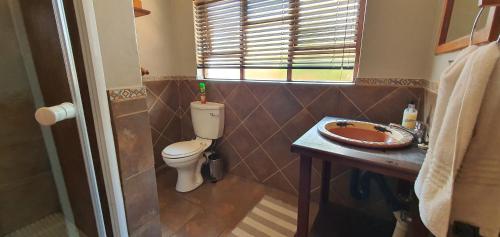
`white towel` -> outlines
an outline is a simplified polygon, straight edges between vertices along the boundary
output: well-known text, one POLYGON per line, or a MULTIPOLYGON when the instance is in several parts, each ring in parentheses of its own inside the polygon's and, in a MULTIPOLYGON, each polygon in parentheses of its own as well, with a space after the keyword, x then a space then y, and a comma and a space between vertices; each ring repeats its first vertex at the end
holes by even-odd
MULTIPOLYGON (((496 65, 491 75, 485 91, 484 96, 471 140, 456 178, 454 189, 452 211, 451 216, 452 220, 456 220, 464 222, 480 227, 481 235, 487 237, 498 237, 500 230, 500 60, 497 60, 496 65)), ((492 60, 499 55, 500 48, 493 43, 492 46, 484 46, 493 48, 490 55, 492 60)))
MULTIPOLYGON (((494 137, 487 133, 477 134, 478 127, 500 134, 500 126, 498 125, 490 130, 486 127, 494 120, 500 121, 500 110, 495 105, 500 103, 496 95, 500 90, 500 84, 495 90, 489 89, 489 81, 499 81, 498 72, 492 73, 500 54, 499 48, 495 42, 488 45, 479 47, 473 45, 463 50, 452 65, 444 72, 441 78, 433 121, 433 127, 431 128, 429 150, 415 184, 415 191, 420 202, 419 208, 422 221, 431 232, 438 237, 447 237, 449 223, 455 220, 460 220, 480 227, 482 232, 500 226, 498 218, 493 221, 488 221, 492 213, 477 213, 476 210, 484 210, 490 208, 491 202, 486 202, 485 192, 481 195, 468 195, 472 192, 486 191, 486 187, 481 183, 500 185, 500 156, 492 149, 480 151, 486 153, 481 155, 488 158, 480 159, 474 153, 472 147, 497 144, 496 148, 500 148, 499 140, 491 141, 494 137), (492 164, 491 160, 498 165, 493 172, 489 172, 484 182, 476 178, 479 174, 475 171, 478 167, 489 168, 483 165, 492 164), (495 118, 482 118, 488 116, 495 115, 495 118), (472 196, 476 199, 473 203, 470 199, 472 196), (496 225, 489 224, 497 221, 496 225), (485 107, 484 104, 493 104, 485 107)), ((497 197, 492 199, 500 201, 497 197)))

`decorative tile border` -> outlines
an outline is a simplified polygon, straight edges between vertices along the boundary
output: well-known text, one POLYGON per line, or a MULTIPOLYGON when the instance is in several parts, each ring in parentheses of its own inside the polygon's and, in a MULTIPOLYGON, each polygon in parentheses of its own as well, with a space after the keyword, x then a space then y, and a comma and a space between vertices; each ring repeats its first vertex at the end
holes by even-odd
POLYGON ((430 92, 433 93, 437 94, 439 86, 439 81, 428 81, 428 85, 425 89, 430 92))
MULTIPOLYGON (((424 79, 419 79, 397 78, 354 78, 354 85, 367 86, 384 86, 405 87, 422 88, 427 90, 433 93, 437 93, 439 84, 439 81, 431 81, 424 79)), ((197 78, 193 76, 153 76, 149 75, 147 76, 143 76, 143 82, 151 81, 172 80, 194 80, 197 78)))
POLYGON ((117 101, 122 101, 140 98, 142 97, 146 97, 147 95, 146 87, 142 86, 141 87, 119 89, 116 89, 108 90, 110 101, 116 102, 117 101))
POLYGON ((405 87, 409 87, 426 88, 427 85, 426 85, 428 81, 424 79, 415 79, 395 78, 356 78, 355 80, 355 84, 357 85, 370 86, 390 86, 405 87))
MULTIPOLYGON (((356 78, 354 81, 355 85, 372 86, 399 86, 410 87, 427 88, 428 80, 422 79, 393 78, 356 78)), ((150 81, 171 80, 193 80, 197 78, 194 76, 154 76, 148 75, 143 77, 143 81, 150 81)))
POLYGON ((149 75, 145 75, 147 76, 143 76, 142 79, 144 81, 153 81, 170 80, 194 80, 197 78, 194 76, 163 76, 149 75))

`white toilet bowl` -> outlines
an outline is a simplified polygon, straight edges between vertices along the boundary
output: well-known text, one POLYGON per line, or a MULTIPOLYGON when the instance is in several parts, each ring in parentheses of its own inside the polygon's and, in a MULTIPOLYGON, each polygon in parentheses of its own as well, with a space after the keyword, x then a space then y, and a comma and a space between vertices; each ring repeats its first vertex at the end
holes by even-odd
POLYGON ((193 190, 200 186, 203 182, 201 174, 201 167, 205 159, 203 159, 203 152, 212 145, 212 141, 219 138, 223 135, 224 123, 224 105, 222 104, 211 102, 202 103, 198 101, 190 102, 191 115, 194 132, 197 138, 190 141, 184 141, 175 143, 168 146, 162 151, 162 156, 165 163, 169 166, 177 169, 178 174, 176 188, 177 192, 188 192, 193 190))
POLYGON ((211 145, 212 141, 207 139, 199 138, 194 139, 196 140, 178 142, 167 146, 162 152, 162 156, 165 163, 169 166, 177 169, 178 177, 177 176, 176 190, 179 192, 188 192, 193 190, 200 186, 203 182, 203 179, 201 173, 201 167, 204 161, 203 152, 211 145))

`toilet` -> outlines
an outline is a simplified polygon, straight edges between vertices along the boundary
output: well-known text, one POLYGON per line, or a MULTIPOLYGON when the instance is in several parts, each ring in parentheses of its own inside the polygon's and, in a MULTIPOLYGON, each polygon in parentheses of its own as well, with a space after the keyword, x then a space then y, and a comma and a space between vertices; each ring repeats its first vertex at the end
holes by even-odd
POLYGON ((201 167, 205 160, 202 153, 211 146, 213 140, 220 138, 222 136, 224 127, 224 104, 209 102, 203 104, 198 101, 190 102, 190 109, 194 131, 196 138, 189 141, 183 141, 172 144, 163 149, 162 156, 165 163, 169 166, 177 169, 178 176, 177 177, 176 190, 179 192, 188 192, 193 190, 200 186, 203 182, 203 178, 201 174, 201 167))

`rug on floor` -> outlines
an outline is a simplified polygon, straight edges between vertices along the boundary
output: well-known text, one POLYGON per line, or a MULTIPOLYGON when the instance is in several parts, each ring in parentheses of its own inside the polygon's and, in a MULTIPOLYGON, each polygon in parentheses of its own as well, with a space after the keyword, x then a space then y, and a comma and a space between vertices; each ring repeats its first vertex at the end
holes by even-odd
POLYGON ((287 204, 279 200, 274 199, 268 196, 264 196, 262 200, 258 203, 232 231, 230 236, 241 237, 260 236, 287 237, 293 237, 296 231, 297 213, 297 208, 287 204))

